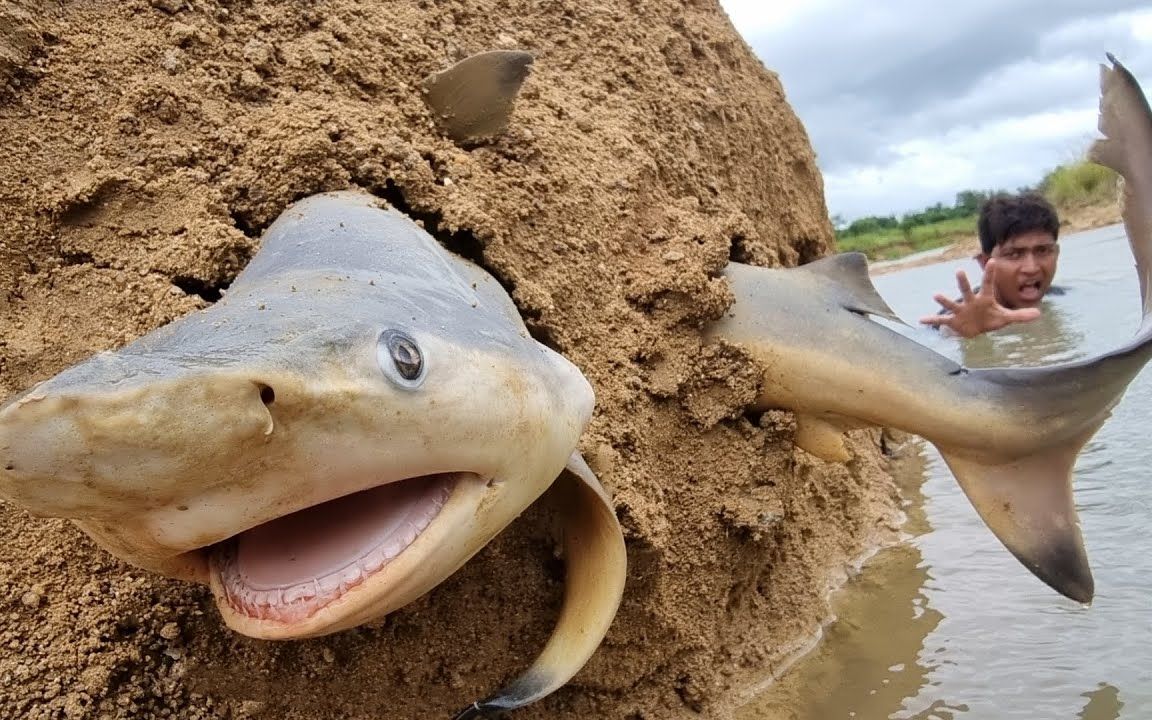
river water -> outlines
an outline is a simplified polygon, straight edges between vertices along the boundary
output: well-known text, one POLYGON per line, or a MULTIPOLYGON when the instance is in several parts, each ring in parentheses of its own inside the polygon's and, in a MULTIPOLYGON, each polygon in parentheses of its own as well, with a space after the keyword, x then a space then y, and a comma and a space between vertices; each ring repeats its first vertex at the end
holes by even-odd
MULTIPOLYGON (((905 447, 898 471, 907 506, 906 542, 879 552, 833 599, 834 620, 815 649, 738 712, 739 720, 1018 720, 1148 720, 1152 718, 1152 421, 1152 370, 1150 366, 1134 381, 1111 418, 1080 454, 1074 477, 1075 496, 1096 584, 1096 601, 1088 608, 1061 597, 1027 572, 984 527, 933 447, 917 438, 905 447)), ((1139 322, 1139 291, 1122 225, 1062 237, 1057 283, 1067 294, 1046 298, 1041 319, 969 341, 945 338, 927 328, 906 328, 901 331, 968 366, 1041 365, 1094 355, 1129 341, 1139 322)), ((955 270, 965 268, 975 284, 980 276, 975 262, 966 259, 913 268, 874 278, 876 286, 896 312, 912 323, 932 310, 935 291, 955 295, 955 270)))

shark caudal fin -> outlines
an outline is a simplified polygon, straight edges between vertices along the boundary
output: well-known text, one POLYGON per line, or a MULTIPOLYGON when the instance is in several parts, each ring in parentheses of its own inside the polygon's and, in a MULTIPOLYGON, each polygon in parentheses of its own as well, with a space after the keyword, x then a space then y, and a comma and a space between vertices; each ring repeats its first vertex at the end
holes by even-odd
POLYGON ((1045 426, 1062 428, 1061 439, 1028 456, 991 459, 937 447, 984 522, 1012 553, 1037 576, 1059 592, 1079 602, 1090 602, 1093 587, 1072 495, 1072 468, 1081 449, 1105 422, 1129 385, 1152 357, 1152 326, 1146 313, 1137 337, 1123 348, 1086 361, 1036 368, 994 368, 966 370, 975 382, 994 389, 997 402, 1020 410, 1020 423, 1041 419, 1045 426))
POLYGON ((425 77, 422 86, 425 101, 445 133, 458 143, 472 143, 504 132, 511 115, 514 101, 533 61, 533 55, 524 51, 499 50, 475 54, 440 72, 425 77))
POLYGON ((1092 600, 1093 585, 1072 496, 1071 473, 1079 451, 1103 424, 1131 382, 1152 357, 1152 302, 1149 291, 1152 274, 1152 111, 1136 79, 1111 54, 1112 69, 1102 65, 1099 128, 1105 137, 1093 143, 1089 158, 1114 170, 1123 177, 1122 213, 1134 259, 1141 293, 1142 322, 1133 340, 1121 348, 1088 360, 1042 368, 996 368, 969 370, 974 379, 996 387, 998 401, 1037 413, 1051 424, 1063 424, 1068 433, 1065 439, 1031 456, 992 463, 940 448, 946 461, 987 526, 1026 567, 1059 592, 1082 603, 1092 600))
POLYGON ((1131 73, 1112 54, 1107 55, 1114 67, 1100 66, 1099 131, 1105 136, 1095 141, 1089 150, 1088 159, 1116 171, 1124 180, 1121 202, 1123 220, 1136 262, 1145 319, 1151 315, 1149 289, 1152 272, 1152 164, 1152 111, 1139 84, 1131 73))
POLYGON ((565 470, 556 481, 560 492, 557 500, 565 519, 564 526, 567 570, 564 603, 552 636, 531 667, 496 693, 461 710, 453 720, 474 720, 495 712, 511 710, 543 698, 564 684, 581 669, 596 650, 610 626, 623 595, 627 560, 623 536, 610 498, 581 456, 574 452, 565 470))
POLYGON ((1082 603, 1091 603, 1094 593, 1094 582, 1085 550, 1072 494, 1071 471, 1081 447, 1099 427, 1099 423, 1092 426, 1082 437, 1041 454, 995 465, 972 460, 943 448, 938 448, 964 492, 986 525, 1008 550, 1037 577, 1061 594, 1082 603))

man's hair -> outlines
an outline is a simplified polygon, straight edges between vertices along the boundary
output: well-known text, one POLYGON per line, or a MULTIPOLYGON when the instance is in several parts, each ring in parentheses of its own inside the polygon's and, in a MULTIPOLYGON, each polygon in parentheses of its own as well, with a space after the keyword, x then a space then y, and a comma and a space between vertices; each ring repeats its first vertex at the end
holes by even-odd
POLYGON ((978 220, 978 233, 982 250, 985 255, 991 254, 995 247, 1016 236, 1035 231, 1049 232, 1054 238, 1058 238, 1059 222, 1056 211, 1052 205, 1040 195, 1031 192, 1015 196, 1003 195, 993 197, 986 201, 981 208, 978 220))

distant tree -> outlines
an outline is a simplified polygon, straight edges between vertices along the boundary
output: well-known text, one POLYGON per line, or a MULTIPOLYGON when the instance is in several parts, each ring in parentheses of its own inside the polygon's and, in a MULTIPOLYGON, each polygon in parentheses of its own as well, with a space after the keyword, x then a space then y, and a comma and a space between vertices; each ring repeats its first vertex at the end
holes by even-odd
POLYGON ((897 228, 900 222, 892 215, 887 216, 869 216, 860 218, 849 224, 838 233, 842 237, 846 237, 859 235, 897 228))
POLYGON ((964 214, 974 214, 978 211, 980 206, 990 197, 990 193, 985 191, 971 190, 965 190, 957 193, 954 207, 959 210, 962 210, 964 214))

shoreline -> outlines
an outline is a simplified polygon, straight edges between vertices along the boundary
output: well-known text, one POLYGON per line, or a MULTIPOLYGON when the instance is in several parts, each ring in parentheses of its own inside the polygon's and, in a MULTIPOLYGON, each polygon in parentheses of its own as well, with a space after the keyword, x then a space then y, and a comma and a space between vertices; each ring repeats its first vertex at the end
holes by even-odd
MULTIPOLYGON (((916 535, 908 530, 910 521, 908 509, 916 500, 913 491, 918 485, 907 480, 907 458, 915 438, 909 435, 902 439, 893 455, 884 455, 887 475, 892 480, 897 502, 873 516, 873 530, 868 536, 861 538, 853 552, 825 568, 825 582, 821 598, 822 612, 807 632, 799 633, 754 668, 745 668, 734 676, 734 681, 717 705, 720 718, 740 718, 742 710, 783 680, 821 646, 830 627, 840 620, 835 608, 838 595, 846 590, 851 581, 865 571, 867 564, 880 553, 907 542, 916 535)), ((916 482, 922 482, 922 475, 916 482)))
POLYGON ((811 633, 801 637, 781 651, 759 676, 745 678, 745 683, 734 689, 727 708, 735 720, 744 720, 781 705, 790 707, 797 702, 797 693, 805 693, 810 662, 821 663, 818 654, 830 631, 837 623, 844 621, 852 625, 851 610, 844 607, 844 593, 852 593, 851 583, 868 570, 868 565, 880 555, 906 545, 930 530, 925 517, 925 499, 923 487, 927 477, 921 445, 927 441, 915 436, 897 432, 893 437, 898 441, 892 454, 886 456, 889 470, 899 497, 899 505, 889 517, 887 528, 878 525, 870 546, 866 546, 844 566, 842 574, 829 573, 827 591, 824 597, 826 616, 811 633))
MULTIPOLYGON (((870 262, 869 271, 872 276, 876 276, 927 265, 970 257, 974 258, 980 251, 978 237, 975 233, 962 239, 933 249, 922 251, 899 258, 885 261, 870 262)), ((1121 222, 1120 209, 1116 202, 1106 205, 1096 205, 1059 211, 1062 219, 1060 227, 1061 235, 1065 234, 1092 230, 1121 222)))
POLYGON ((848 559, 843 567, 829 573, 823 599, 826 614, 811 632, 797 636, 792 642, 782 647, 778 653, 766 663, 766 668, 761 674, 737 686, 723 707, 731 717, 784 678, 817 648, 826 636, 828 628, 838 621, 839 617, 834 610, 834 603, 839 593, 845 590, 851 580, 864 572, 866 564, 880 553, 909 541, 913 536, 903 530, 909 519, 904 511, 898 509, 889 520, 897 529, 877 532, 858 554, 848 559))

